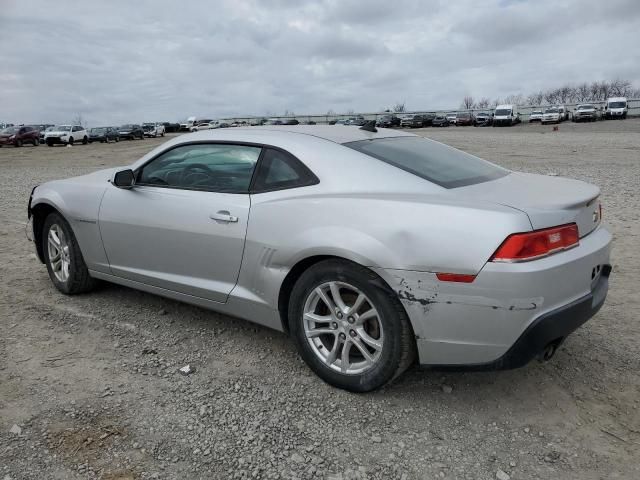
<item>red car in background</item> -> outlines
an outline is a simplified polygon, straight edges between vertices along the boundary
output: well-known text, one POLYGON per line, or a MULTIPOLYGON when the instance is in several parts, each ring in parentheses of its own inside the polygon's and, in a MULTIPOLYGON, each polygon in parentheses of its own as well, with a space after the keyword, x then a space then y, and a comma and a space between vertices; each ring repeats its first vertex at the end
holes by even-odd
POLYGON ((468 126, 473 125, 474 121, 474 118, 471 113, 467 112, 458 112, 456 115, 456 124, 459 126, 468 126))
POLYGON ((0 131, 0 146, 8 145, 12 145, 16 147, 21 147, 24 143, 29 143, 34 146, 38 146, 40 141, 40 135, 39 130, 29 126, 20 126, 16 127, 9 127, 0 131))

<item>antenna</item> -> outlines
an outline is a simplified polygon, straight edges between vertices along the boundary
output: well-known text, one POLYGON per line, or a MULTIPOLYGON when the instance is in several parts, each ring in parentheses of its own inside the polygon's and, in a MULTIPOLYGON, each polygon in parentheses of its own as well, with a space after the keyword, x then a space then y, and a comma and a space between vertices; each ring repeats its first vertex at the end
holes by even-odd
POLYGON ((367 121, 364 125, 359 128, 362 130, 368 131, 370 132, 374 132, 374 133, 378 131, 376 128, 376 121, 374 120, 370 120, 372 121, 367 121))

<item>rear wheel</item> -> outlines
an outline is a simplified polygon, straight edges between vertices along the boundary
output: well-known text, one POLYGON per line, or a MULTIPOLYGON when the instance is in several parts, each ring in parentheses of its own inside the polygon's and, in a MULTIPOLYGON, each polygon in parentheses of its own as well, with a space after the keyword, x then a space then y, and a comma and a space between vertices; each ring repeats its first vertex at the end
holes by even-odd
POLYGON ((86 145, 88 142, 88 137, 86 136, 84 136, 82 142, 83 145, 86 145))
POLYGON ((39 138, 35 138, 37 139, 33 139, 32 143, 34 147, 39 146, 40 143, 39 138))
POLYGON ((66 294, 74 294, 86 292, 94 288, 96 281, 90 276, 78 244, 71 228, 64 218, 59 213, 50 213, 44 221, 42 238, 45 261, 50 278, 58 290, 66 294))
POLYGON ((16 148, 24 146, 23 145, 23 144, 22 140, 18 139, 16 141, 15 139, 14 145, 16 148))
POLYGON ((68 141, 69 146, 70 145, 73 145, 74 144, 74 140, 73 137, 70 137, 68 141))
POLYGON ((289 308, 289 321, 291 333, 296 343, 299 353, 312 370, 326 382, 337 387, 356 392, 364 392, 376 389, 386 384, 402 373, 415 359, 415 343, 408 317, 396 296, 380 278, 368 269, 357 264, 340 260, 328 260, 316 264, 303 273, 292 290, 289 308))

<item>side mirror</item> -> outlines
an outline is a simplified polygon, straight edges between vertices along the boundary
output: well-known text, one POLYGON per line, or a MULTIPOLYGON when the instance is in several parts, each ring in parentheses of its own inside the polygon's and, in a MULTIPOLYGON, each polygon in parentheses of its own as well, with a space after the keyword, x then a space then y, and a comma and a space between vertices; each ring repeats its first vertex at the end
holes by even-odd
POLYGON ((116 173, 113 180, 113 185, 119 188, 128 189, 132 188, 134 185, 134 180, 135 180, 133 171, 130 169, 126 169, 128 170, 123 170, 116 173))

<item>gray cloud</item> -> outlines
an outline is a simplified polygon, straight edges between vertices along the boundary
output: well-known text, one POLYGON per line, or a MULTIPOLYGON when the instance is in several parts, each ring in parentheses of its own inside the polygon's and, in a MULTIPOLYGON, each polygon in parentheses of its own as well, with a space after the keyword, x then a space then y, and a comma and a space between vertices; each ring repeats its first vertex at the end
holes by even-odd
POLYGON ((531 91, 568 82, 623 77, 639 84, 640 1, 626 0, 455 1, 385 0, 351 1, 243 0, 171 2, 86 2, 33 0, 27 9, 20 0, 5 0, 0 15, 0 121, 27 122, 68 122, 79 113, 92 124, 177 120, 192 114, 214 116, 278 114, 288 110, 301 114, 353 110, 366 112, 405 100, 409 108, 455 108, 465 94, 494 97, 531 91))

